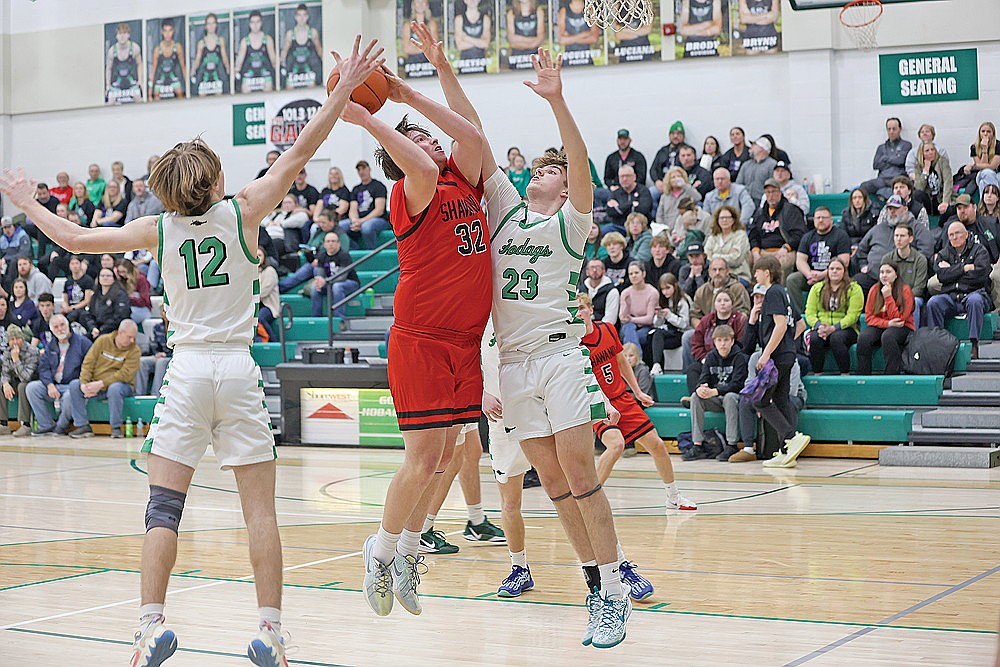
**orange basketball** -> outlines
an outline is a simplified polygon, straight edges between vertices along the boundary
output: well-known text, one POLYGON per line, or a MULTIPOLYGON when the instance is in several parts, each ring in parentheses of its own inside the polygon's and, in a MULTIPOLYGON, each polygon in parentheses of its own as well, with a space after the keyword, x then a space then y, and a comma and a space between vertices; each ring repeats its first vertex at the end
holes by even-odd
MULTIPOLYGON (((372 114, 376 113, 386 102, 389 92, 389 83, 381 70, 375 70, 369 76, 367 80, 352 91, 351 100, 363 106, 372 114)), ((339 72, 335 67, 329 75, 326 86, 329 95, 339 81, 339 72)))

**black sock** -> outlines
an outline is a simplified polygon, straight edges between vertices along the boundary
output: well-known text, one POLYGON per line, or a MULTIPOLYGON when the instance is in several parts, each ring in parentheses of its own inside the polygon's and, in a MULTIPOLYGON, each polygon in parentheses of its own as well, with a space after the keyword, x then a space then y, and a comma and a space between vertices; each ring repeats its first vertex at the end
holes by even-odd
POLYGON ((589 592, 600 591, 601 587, 601 578, 599 566, 595 565, 591 566, 584 565, 583 568, 586 584, 589 592))

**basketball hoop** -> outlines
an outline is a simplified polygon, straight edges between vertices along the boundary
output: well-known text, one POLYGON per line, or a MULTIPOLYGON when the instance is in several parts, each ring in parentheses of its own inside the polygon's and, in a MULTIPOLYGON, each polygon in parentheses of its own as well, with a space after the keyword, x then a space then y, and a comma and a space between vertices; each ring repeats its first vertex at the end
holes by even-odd
POLYGON ((629 28, 645 27, 651 25, 654 18, 651 0, 586 0, 584 15, 587 24, 592 27, 596 26, 602 29, 611 28, 617 32, 629 28))
POLYGON ((880 0, 854 0, 842 8, 839 15, 840 21, 859 50, 867 52, 874 51, 878 46, 878 33, 879 21, 883 13, 883 7, 880 0))

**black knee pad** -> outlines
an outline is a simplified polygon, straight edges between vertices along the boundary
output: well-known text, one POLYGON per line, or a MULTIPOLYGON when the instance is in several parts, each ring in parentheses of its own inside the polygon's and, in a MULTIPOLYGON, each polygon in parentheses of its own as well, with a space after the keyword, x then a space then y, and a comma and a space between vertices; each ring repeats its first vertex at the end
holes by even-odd
POLYGON ((585 499, 596 493, 602 489, 602 485, 598 484, 595 488, 583 494, 578 496, 574 495, 574 499, 579 500, 585 499))
POLYGON ((557 497, 550 497, 550 499, 553 503, 558 502, 564 500, 568 498, 572 495, 571 492, 566 492, 566 493, 557 497))
POLYGON ((146 531, 158 527, 168 528, 177 534, 187 494, 160 486, 150 485, 150 498, 148 502, 145 517, 146 531))

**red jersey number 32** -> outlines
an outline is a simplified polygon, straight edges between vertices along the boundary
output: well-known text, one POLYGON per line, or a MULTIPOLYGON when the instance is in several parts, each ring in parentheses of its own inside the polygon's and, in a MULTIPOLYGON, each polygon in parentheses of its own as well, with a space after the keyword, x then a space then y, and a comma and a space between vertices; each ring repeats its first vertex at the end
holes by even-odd
POLYGON ((455 233, 459 238, 462 244, 457 248, 460 255, 467 256, 482 253, 487 251, 487 246, 484 240, 484 236, 482 222, 477 219, 469 223, 460 223, 455 228, 455 233))

